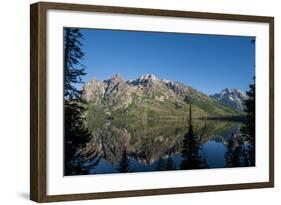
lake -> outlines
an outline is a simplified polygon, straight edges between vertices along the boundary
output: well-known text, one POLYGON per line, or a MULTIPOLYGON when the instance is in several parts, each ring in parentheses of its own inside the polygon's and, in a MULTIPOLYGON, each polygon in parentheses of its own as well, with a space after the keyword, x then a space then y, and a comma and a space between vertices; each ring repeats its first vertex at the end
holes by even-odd
POLYGON ((247 166, 248 165, 242 163, 244 142, 238 150, 239 140, 239 134, 242 123, 233 121, 211 120, 192 120, 192 127, 193 135, 190 135, 189 122, 182 120, 165 120, 144 122, 126 119, 117 121, 113 120, 102 124, 90 126, 93 136, 87 145, 83 152, 88 157, 87 164, 95 164, 87 170, 90 174, 100 174, 124 172, 137 172, 160 171, 190 169, 217 168, 247 166), (235 152, 232 151, 235 146, 235 152))

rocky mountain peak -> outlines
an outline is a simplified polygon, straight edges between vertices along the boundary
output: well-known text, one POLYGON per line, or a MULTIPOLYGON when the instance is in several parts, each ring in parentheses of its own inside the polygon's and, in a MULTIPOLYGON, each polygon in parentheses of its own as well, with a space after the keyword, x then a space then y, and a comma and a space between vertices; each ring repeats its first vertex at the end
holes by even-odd
POLYGON ((224 89, 220 92, 221 94, 225 93, 229 94, 236 93, 241 93, 239 94, 244 93, 240 90, 235 88, 226 88, 224 89))
POLYGON ((121 75, 120 74, 116 74, 110 77, 106 80, 104 81, 106 82, 110 82, 108 83, 113 82, 111 83, 123 82, 124 81, 121 75))
POLYGON ((143 80, 158 80, 158 78, 153 74, 146 74, 144 75, 143 75, 138 79, 143 80))
POLYGON ((145 74, 134 80, 128 81, 128 83, 134 86, 140 86, 149 87, 153 87, 159 85, 161 82, 160 81, 155 75, 151 74, 145 74))
POLYGON ((244 110, 244 102, 247 98, 247 94, 238 89, 232 88, 225 88, 219 93, 214 94, 209 96, 221 102, 222 103, 227 105, 235 109, 242 111, 244 110))

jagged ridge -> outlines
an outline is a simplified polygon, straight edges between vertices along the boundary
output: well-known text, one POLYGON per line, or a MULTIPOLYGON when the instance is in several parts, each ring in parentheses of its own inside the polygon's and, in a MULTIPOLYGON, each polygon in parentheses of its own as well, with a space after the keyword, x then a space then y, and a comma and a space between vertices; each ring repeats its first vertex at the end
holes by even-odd
POLYGON ((218 100, 218 101, 231 107, 238 110, 243 111, 245 107, 244 105, 244 101, 247 99, 247 95, 243 92, 238 89, 231 89, 227 88, 225 89, 224 89, 219 93, 212 95, 209 96, 212 97, 212 98, 218 100))
POLYGON ((90 81, 83 86, 83 98, 89 103, 89 109, 88 116, 97 116, 98 114, 113 117, 131 117, 143 119, 170 118, 186 117, 188 113, 188 107, 186 99, 192 102, 194 117, 224 116, 237 115, 241 114, 236 110, 211 98, 207 95, 191 87, 178 82, 161 79, 152 74, 146 74, 134 80, 125 81, 119 74, 117 74, 104 81, 101 81, 94 79, 90 81))

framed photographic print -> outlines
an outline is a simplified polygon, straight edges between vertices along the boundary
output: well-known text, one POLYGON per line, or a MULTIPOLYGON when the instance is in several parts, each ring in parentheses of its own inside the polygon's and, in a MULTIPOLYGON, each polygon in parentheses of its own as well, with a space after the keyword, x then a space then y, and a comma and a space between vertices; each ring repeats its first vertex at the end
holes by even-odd
POLYGON ((31 150, 30 185, 31 199, 38 202, 44 202, 184 193, 274 187, 274 18, 270 17, 133 8, 39 2, 31 5, 30 33, 31 43, 30 57, 31 65, 31 113, 31 150))

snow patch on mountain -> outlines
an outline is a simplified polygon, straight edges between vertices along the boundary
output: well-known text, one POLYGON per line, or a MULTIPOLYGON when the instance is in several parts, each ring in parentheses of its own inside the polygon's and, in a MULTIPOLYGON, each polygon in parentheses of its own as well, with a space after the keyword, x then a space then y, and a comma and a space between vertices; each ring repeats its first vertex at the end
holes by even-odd
POLYGON ((146 75, 142 75, 139 79, 140 80, 149 80, 149 79, 153 80, 157 80, 158 78, 153 74, 144 74, 146 75))
POLYGON ((243 111, 244 109, 244 102, 247 98, 247 97, 246 93, 238 89, 234 89, 226 88, 219 93, 213 94, 215 95, 210 95, 210 97, 216 100, 233 108, 238 110, 243 111))

